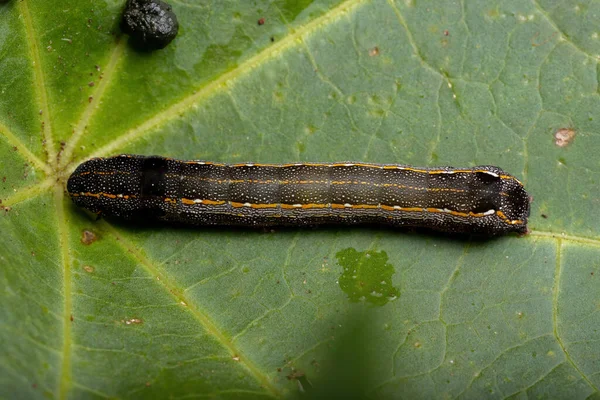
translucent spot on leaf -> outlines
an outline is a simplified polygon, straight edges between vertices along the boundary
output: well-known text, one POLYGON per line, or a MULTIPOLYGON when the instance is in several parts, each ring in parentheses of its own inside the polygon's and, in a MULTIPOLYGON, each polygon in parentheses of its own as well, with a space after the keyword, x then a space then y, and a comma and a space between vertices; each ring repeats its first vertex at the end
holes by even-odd
POLYGON ((305 134, 310 135, 314 134, 317 130, 317 128, 315 126, 311 125, 307 125, 304 130, 305 132, 305 134))
POLYGON ((370 110, 369 114, 373 117, 380 118, 385 117, 386 113, 385 110, 384 110, 380 108, 378 108, 370 110))
POLYGON ((395 83, 395 87, 394 88, 396 92, 399 92, 402 88, 402 84, 398 79, 395 83))
POLYGON ((412 345, 416 348, 421 348, 422 344, 421 343, 417 341, 418 342, 416 342, 412 345))
POLYGON ((380 306, 385 304, 392 300, 396 299, 400 294, 399 290, 391 285, 392 277, 395 272, 394 268, 391 264, 387 263, 388 257, 384 251, 369 251, 359 252, 352 248, 348 248, 340 251, 336 255, 339 264, 342 268, 342 273, 337 282, 342 290, 347 294, 351 302, 359 302, 363 301, 380 306))
POLYGON ((558 160, 559 166, 564 166, 568 163, 566 163, 566 159, 565 159, 562 157, 561 156, 558 160))
POLYGON ((297 148, 299 153, 304 153, 306 150, 306 146, 305 144, 301 142, 297 142, 296 144, 296 148, 297 148))
POLYGON ((282 92, 278 91, 275 91, 273 94, 274 100, 279 103, 284 102, 285 98, 282 92))
POLYGON ((378 47, 376 46, 369 51, 369 56, 374 57, 374 56, 378 56, 380 53, 380 51, 378 47))

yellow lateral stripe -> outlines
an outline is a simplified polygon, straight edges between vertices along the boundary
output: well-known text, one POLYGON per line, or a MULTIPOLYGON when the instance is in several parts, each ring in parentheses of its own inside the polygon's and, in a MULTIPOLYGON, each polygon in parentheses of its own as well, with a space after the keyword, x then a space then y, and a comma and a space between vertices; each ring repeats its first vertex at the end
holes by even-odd
MULTIPOLYGON (((247 167, 268 167, 277 168, 300 167, 306 166, 311 167, 361 167, 377 169, 395 169, 421 173, 434 174, 470 173, 480 173, 495 174, 494 172, 482 169, 473 170, 467 169, 433 169, 429 170, 425 169, 399 165, 387 164, 373 164, 352 162, 338 163, 289 163, 283 164, 261 163, 238 163, 234 164, 218 163, 206 161, 184 161, 185 164, 209 165, 211 166, 236 168, 247 167)), ((503 174, 498 176, 502 179, 509 180, 517 180, 514 176, 503 174)))
MULTIPOLYGON (((277 203, 267 203, 263 204, 234 202, 229 202, 229 205, 235 208, 249 207, 255 209, 277 208, 288 209, 293 209, 297 208, 306 209, 320 208, 343 209, 376 209, 380 208, 387 211, 420 212, 439 213, 443 213, 461 217, 473 217, 478 218, 488 216, 484 213, 462 212, 449 210, 445 211, 437 208, 404 207, 384 205, 358 204, 341 204, 337 203, 325 204, 312 203, 306 204, 301 204, 299 207, 293 204, 277 203)), ((182 204, 224 205, 227 201, 220 201, 202 200, 197 203, 193 200, 182 198, 182 204)), ((501 211, 494 212, 505 222, 512 225, 519 224, 523 224, 523 220, 509 220, 507 216, 501 211)))
POLYGON ((512 225, 519 225, 523 224, 523 221, 521 220, 510 220, 502 211, 498 210, 497 212, 496 210, 496 214, 505 222, 512 225))
MULTIPOLYGON (((229 205, 235 208, 240 208, 247 207, 255 209, 281 208, 284 209, 311 209, 320 208, 343 209, 382 209, 386 211, 418 212, 439 213, 443 213, 466 218, 471 217, 478 218, 488 216, 484 213, 462 212, 450 210, 443 210, 435 208, 407 207, 367 204, 341 204, 337 203, 325 204, 313 203, 294 205, 295 204, 273 203, 267 203, 263 204, 257 203, 246 203, 209 200, 205 199, 197 201, 193 199, 182 198, 181 203, 187 205, 201 204, 210 206, 229 205)), ((97 193, 85 192, 83 193, 69 193, 70 196, 77 197, 85 196, 98 198, 104 197, 112 199, 121 198, 125 199, 136 198, 136 195, 117 195, 103 192, 97 193)), ((510 220, 502 211, 498 210, 494 212, 501 220, 510 225, 523 225, 523 220, 510 220)), ((176 204, 178 199, 169 197, 162 199, 166 202, 176 204)))
MULTIPOLYGON (((237 184, 241 183, 262 184, 297 185, 310 184, 352 185, 363 185, 377 187, 394 187, 406 189, 436 192, 440 192, 440 191, 461 193, 466 191, 462 189, 448 188, 434 188, 416 187, 392 183, 375 183, 364 181, 336 181, 314 180, 281 180, 283 181, 268 179, 270 180, 242 179, 233 180, 212 178, 194 178, 195 180, 218 183, 219 184, 237 184)), ((130 174, 129 172, 113 171, 108 172, 96 171, 89 171, 78 174, 77 177, 88 175, 91 173, 97 175, 114 175, 118 173, 126 174, 130 174)), ((164 174, 169 177, 179 177, 179 175, 173 174, 164 174)), ((508 195, 501 192, 501 195, 508 195)))
POLYGON ((131 175, 131 173, 126 171, 115 170, 113 171, 88 171, 80 173, 76 175, 71 176, 74 177, 78 177, 87 175, 91 174, 96 175, 114 175, 118 174, 127 175, 131 175))
POLYGON ((132 198, 136 198, 136 196, 134 195, 116 195, 114 194, 101 192, 97 193, 85 192, 79 193, 69 192, 70 197, 93 197, 97 198, 104 197, 113 199, 117 198, 128 199, 132 198))

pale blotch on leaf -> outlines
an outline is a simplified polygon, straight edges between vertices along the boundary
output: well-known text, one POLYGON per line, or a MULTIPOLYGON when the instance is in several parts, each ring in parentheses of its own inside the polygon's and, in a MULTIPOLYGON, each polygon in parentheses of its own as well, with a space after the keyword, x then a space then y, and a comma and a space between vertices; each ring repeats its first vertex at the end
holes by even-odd
POLYGON ((283 103, 285 100, 285 98, 282 92, 278 91, 276 91, 273 93, 273 97, 275 101, 279 103, 283 103))
POLYGON ((347 294, 350 301, 355 302, 365 301, 375 305, 381 306, 399 297, 400 293, 398 289, 392 286, 392 277, 395 272, 394 267, 388 263, 388 255, 383 251, 367 251, 359 252, 352 248, 339 251, 336 255, 339 264, 342 268, 342 273, 337 282, 342 290, 347 294))
POLYGON ((95 269, 94 268, 94 267, 87 265, 83 267, 84 270, 89 273, 93 273, 95 269))
POLYGON ((421 343, 417 341, 418 342, 415 342, 413 346, 416 348, 421 348, 422 346, 422 344, 421 343))
POLYGON ((558 130, 557 130, 554 135, 555 140, 555 144, 559 147, 566 147, 572 141, 576 134, 575 130, 574 130, 570 128, 562 128, 558 130))
POLYGON ((132 318, 130 319, 125 320, 121 321, 123 322, 127 325, 138 325, 143 323, 143 320, 138 318, 132 318))
POLYGON ((317 131, 317 127, 312 125, 307 125, 304 130, 306 135, 312 135, 317 131))

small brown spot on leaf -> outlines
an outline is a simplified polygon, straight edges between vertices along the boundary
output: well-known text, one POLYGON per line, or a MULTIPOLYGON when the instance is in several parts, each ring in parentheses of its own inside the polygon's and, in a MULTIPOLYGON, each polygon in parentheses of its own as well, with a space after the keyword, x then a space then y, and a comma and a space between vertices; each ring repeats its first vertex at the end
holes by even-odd
POLYGON ((378 47, 376 46, 369 51, 369 56, 374 57, 374 56, 378 56, 380 53, 380 51, 378 47))
POLYGON ((90 87, 94 87, 95 85, 95 83, 93 82, 89 82, 88 85, 90 87))
POLYGON ((72 314, 70 316, 70 321, 73 322, 74 320, 74 318, 72 314))
POLYGON ((448 30, 444 30, 444 36, 449 36, 449 31, 448 30))
POLYGON ((258 25, 260 26, 264 25, 265 21, 265 19, 264 18, 260 18, 258 21, 258 25))
POLYGON ((555 132, 554 136, 555 140, 555 144, 560 147, 564 147, 568 145, 572 141, 576 134, 575 130, 574 130, 570 128, 562 128, 555 132))
POLYGON ((85 245, 89 245, 93 243, 98 239, 96 234, 93 232, 88 230, 84 230, 82 231, 81 242, 85 245))
POLYGON ((304 376, 306 375, 302 372, 297 370, 292 370, 292 372, 288 375, 286 376, 288 380, 295 380, 304 376))

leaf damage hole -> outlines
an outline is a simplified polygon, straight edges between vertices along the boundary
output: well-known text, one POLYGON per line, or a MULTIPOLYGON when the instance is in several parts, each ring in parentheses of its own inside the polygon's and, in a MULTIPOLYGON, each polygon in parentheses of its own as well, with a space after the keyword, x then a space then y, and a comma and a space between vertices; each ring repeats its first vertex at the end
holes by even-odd
POLYGON ((132 319, 122 320, 121 322, 127 325, 138 325, 143 324, 143 320, 139 318, 130 318, 132 319))
POLYGON ((558 130, 554 133, 555 143, 558 147, 565 147, 570 144, 570 143, 574 138, 576 134, 575 130, 571 128, 562 128, 558 130))
POLYGON ((369 56, 374 57, 374 56, 378 56, 380 54, 380 50, 379 50, 378 46, 374 46, 369 52, 369 56))
POLYGON ((98 236, 93 232, 89 230, 84 230, 82 231, 81 242, 85 245, 90 245, 95 242, 98 238, 98 236))

